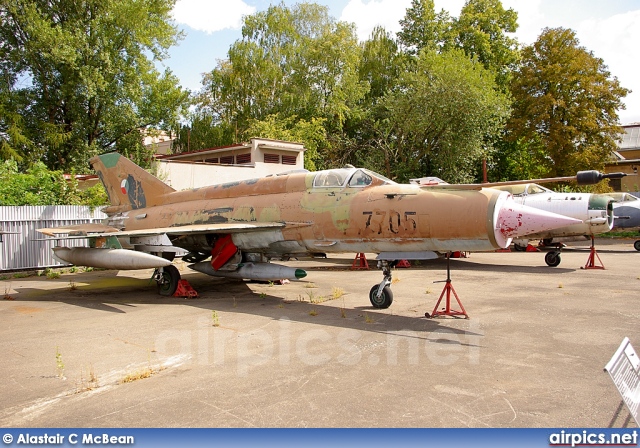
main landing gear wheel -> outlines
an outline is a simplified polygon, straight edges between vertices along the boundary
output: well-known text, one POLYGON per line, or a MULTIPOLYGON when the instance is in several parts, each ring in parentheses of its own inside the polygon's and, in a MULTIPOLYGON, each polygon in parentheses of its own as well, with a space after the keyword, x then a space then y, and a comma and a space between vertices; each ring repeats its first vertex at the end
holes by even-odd
POLYGON ((523 246, 518 244, 514 244, 514 250, 517 252, 525 252, 527 248, 526 244, 525 246, 523 246))
POLYGON ((388 286, 384 286, 381 294, 378 298, 378 290, 380 285, 374 285, 371 289, 369 294, 370 302, 374 308, 382 309, 386 309, 392 304, 393 300, 393 294, 391 288, 388 286))
POLYGON ((556 251, 549 251, 545 256, 545 261, 547 265, 551 267, 555 267, 559 265, 561 261, 561 259, 560 252, 556 251))
POLYGON ((636 240, 634 243, 634 246, 635 250, 640 251, 640 240, 636 240))
POLYGON ((172 296, 175 292, 177 288, 179 281, 181 277, 179 271, 174 265, 170 265, 162 268, 159 268, 156 274, 155 279, 157 283, 158 293, 163 296, 172 296))

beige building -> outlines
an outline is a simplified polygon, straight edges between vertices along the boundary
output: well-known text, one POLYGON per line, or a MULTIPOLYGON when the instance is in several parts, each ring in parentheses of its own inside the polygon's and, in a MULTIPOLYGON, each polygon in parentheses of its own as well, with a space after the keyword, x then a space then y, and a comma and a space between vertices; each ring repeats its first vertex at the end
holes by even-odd
POLYGON ((252 138, 250 142, 228 146, 175 154, 161 155, 156 156, 157 176, 176 190, 191 189, 210 185, 262 177, 292 171, 304 169, 304 148, 303 144, 269 139, 252 138))
POLYGON ((634 123, 627 125, 623 125, 624 133, 622 136, 622 140, 619 144, 619 149, 613 153, 613 160, 605 166, 605 173, 618 172, 624 172, 630 175, 621 179, 615 180, 611 180, 610 184, 615 191, 630 192, 636 192, 640 191, 640 179, 637 175, 640 164, 640 123, 634 123))

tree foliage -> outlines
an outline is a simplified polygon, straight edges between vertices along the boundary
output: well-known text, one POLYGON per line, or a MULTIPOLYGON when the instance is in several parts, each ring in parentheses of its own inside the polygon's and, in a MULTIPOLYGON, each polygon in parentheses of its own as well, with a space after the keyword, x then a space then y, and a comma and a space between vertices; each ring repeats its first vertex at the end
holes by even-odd
POLYGON ((40 160, 53 169, 70 170, 75 167, 85 171, 90 156, 115 148, 126 154, 139 153, 141 145, 140 128, 165 127, 176 122, 186 95, 178 86, 177 78, 168 70, 161 74, 155 67, 153 60, 161 60, 178 38, 177 28, 171 24, 170 12, 176 0, 87 0, 80 2, 57 0, 0 0, 0 7, 0 95, 0 122, 1 156, 22 160, 26 165, 40 160))
POLYGON ((443 51, 452 47, 454 39, 453 20, 445 10, 442 10, 438 13, 435 12, 435 5, 433 0, 412 0, 411 5, 406 11, 404 19, 400 20, 401 30, 397 34, 398 40, 410 55, 416 55, 420 50, 425 49, 432 51, 443 51))
POLYGON ((407 174, 427 173, 438 176, 451 182, 471 182, 475 168, 483 157, 492 151, 492 138, 499 133, 509 113, 509 104, 507 98, 497 90, 492 73, 478 63, 471 60, 460 50, 453 50, 438 54, 431 51, 422 50, 418 57, 416 71, 402 74, 397 88, 385 98, 389 122, 393 130, 393 138, 397 143, 398 150, 395 169, 406 171, 396 173, 396 177, 407 180, 407 174))
POLYGON ((545 29, 534 44, 523 49, 521 65, 513 79, 511 91, 513 96, 513 113, 508 125, 510 141, 518 141, 527 147, 526 157, 531 158, 543 169, 546 176, 560 176, 571 175, 582 169, 602 169, 606 160, 617 147, 616 140, 621 132, 617 110, 625 107, 621 100, 630 91, 620 86, 616 77, 612 77, 602 59, 595 57, 593 53, 582 47, 571 29, 545 29))
POLYGON ((13 160, 6 160, 0 164, 0 206, 45 205, 77 205, 98 206, 107 205, 107 197, 102 184, 81 191, 75 179, 69 182, 65 180, 62 171, 49 171, 42 162, 37 162, 23 173, 19 171, 17 163, 13 160))
MULTIPOLYGON (((367 90, 367 85, 359 80, 357 71, 360 53, 354 26, 334 19, 328 15, 328 7, 303 2, 288 9, 284 4, 271 6, 265 11, 244 17, 241 40, 236 41, 228 51, 228 60, 220 61, 215 69, 205 75, 203 80, 204 88, 196 99, 198 120, 206 120, 223 129, 214 135, 225 140, 207 142, 223 145, 237 142, 255 121, 267 120, 268 116, 278 116, 283 119, 291 117, 310 123, 314 119, 323 121, 325 129, 336 132, 357 108, 357 104, 367 90)), ((182 143, 176 149, 181 152, 184 148, 182 143)), ((289 120, 290 125, 297 123, 289 120)))
POLYGON ((515 69, 519 58, 518 44, 515 38, 509 37, 506 33, 514 33, 517 29, 517 13, 512 9, 505 10, 500 0, 468 0, 462 9, 459 19, 454 23, 453 30, 458 48, 462 48, 466 54, 476 58, 483 64, 485 68, 494 72, 496 76, 496 82, 503 91, 507 91, 511 72, 515 69))

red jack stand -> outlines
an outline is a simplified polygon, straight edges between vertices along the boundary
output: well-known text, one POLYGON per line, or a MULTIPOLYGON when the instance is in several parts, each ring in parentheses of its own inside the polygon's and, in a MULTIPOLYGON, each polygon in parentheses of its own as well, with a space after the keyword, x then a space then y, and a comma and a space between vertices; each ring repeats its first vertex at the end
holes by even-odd
POLYGON ((407 260, 400 260, 396 265, 395 267, 398 268, 410 268, 411 266, 410 262, 407 260))
POLYGON ((591 240, 590 254, 586 264, 582 269, 605 269, 605 268, 599 256, 596 251, 594 242, 594 238, 592 235, 591 240), (596 265, 595 261, 596 257, 600 265, 596 265))
POLYGON ((351 269, 352 270, 368 270, 369 266, 366 258, 364 253, 358 253, 355 258, 352 264, 351 269))
POLYGON ((464 307, 461 302, 451 282, 450 273, 450 252, 447 255, 447 278, 445 281, 445 286, 431 314, 425 312, 425 317, 430 318, 434 318, 440 316, 453 316, 451 317, 464 316, 466 320, 469 318, 464 307), (452 292, 461 310, 455 310, 451 309, 451 296, 452 292), (446 294, 446 298, 444 311, 438 311, 438 308, 442 300, 446 294))
POLYGON ((197 298, 198 294, 192 287, 187 280, 181 279, 178 282, 177 288, 173 296, 176 297, 182 297, 191 299, 192 298, 197 298))

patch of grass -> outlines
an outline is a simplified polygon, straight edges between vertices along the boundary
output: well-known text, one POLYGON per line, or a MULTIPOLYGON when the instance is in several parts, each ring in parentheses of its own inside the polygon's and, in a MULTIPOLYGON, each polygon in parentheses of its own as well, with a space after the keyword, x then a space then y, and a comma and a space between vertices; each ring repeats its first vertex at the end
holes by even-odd
POLYGON ((612 231, 601 234, 598 235, 599 238, 637 238, 638 236, 638 232, 630 231, 612 231))
POLYGON ((332 290, 331 296, 333 300, 338 299, 344 295, 345 293, 345 291, 341 288, 337 287, 333 287, 332 290))
POLYGON ((70 273, 74 273, 78 272, 78 267, 74 266, 72 266, 69 270, 70 273))
POLYGON ((284 308, 284 304, 282 303, 277 306, 279 308, 284 308))
POLYGON ((397 276, 393 276, 391 282, 391 284, 395 284, 401 281, 402 280, 398 277, 397 276))
POLYGON ((561 283, 559 283, 558 288, 563 288, 563 284, 561 283))
POLYGON ((9 292, 11 287, 10 283, 8 286, 5 286, 5 290, 3 298, 3 300, 14 300, 16 299, 9 294, 9 292))
POLYGON ((312 309, 309 313, 310 316, 317 316, 318 314, 318 312, 314 309, 312 309))
POLYGON ((91 272, 95 269, 92 267, 85 267, 84 272, 91 272))
POLYGON ((33 276, 35 274, 24 272, 18 272, 20 273, 16 273, 11 276, 15 279, 26 278, 33 276))
POLYGON ((88 372, 88 378, 85 378, 83 369, 81 369, 81 374, 79 383, 76 388, 76 393, 80 393, 90 391, 95 389, 99 387, 97 375, 96 375, 94 370, 93 365, 91 365, 88 372))
POLYGON ((62 356, 59 350, 59 346, 56 346, 56 351, 55 355, 56 363, 56 371, 59 378, 64 378, 64 364, 62 360, 62 356))
POLYGON ((318 286, 313 283, 307 283, 305 286, 305 288, 318 288, 316 287, 318 286))
POLYGON ((47 278, 48 279, 59 279, 60 277, 60 272, 54 270, 50 268, 46 268, 43 273, 47 278))
POLYGON ((429 288, 427 288, 425 292, 425 294, 431 294, 432 292, 433 291, 429 288))
POLYGON ((259 296, 261 299, 265 299, 267 296, 268 295, 264 292, 261 292, 259 295, 259 296))
POLYGON ((365 323, 370 324, 375 322, 375 319, 369 315, 368 315, 365 311, 364 316, 365 323))
POLYGON ((340 308, 341 318, 345 318, 347 317, 346 313, 346 309, 342 307, 340 308))
POLYGON ((220 325, 219 318, 217 311, 213 310, 212 310, 212 326, 217 327, 221 326, 220 325))
POLYGON ((321 303, 327 300, 325 298, 321 296, 317 296, 314 291, 311 290, 307 292, 307 296, 309 297, 309 302, 313 304, 321 303))
POLYGON ((120 384, 129 383, 139 380, 151 377, 154 374, 158 372, 151 367, 147 367, 147 368, 128 374, 119 381, 120 384))
POLYGON ((77 286, 75 282, 71 281, 69 281, 69 289, 70 291, 74 291, 77 290, 77 286))

